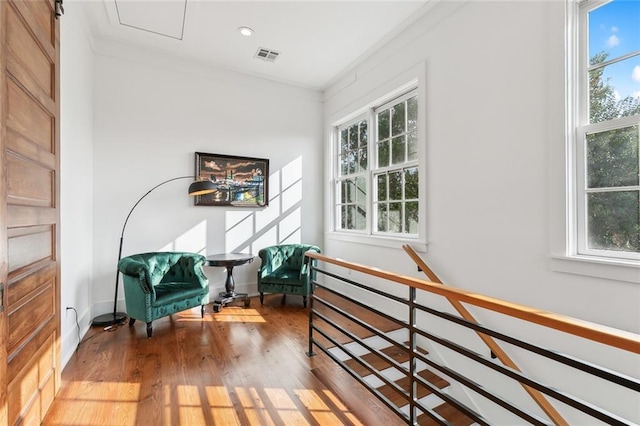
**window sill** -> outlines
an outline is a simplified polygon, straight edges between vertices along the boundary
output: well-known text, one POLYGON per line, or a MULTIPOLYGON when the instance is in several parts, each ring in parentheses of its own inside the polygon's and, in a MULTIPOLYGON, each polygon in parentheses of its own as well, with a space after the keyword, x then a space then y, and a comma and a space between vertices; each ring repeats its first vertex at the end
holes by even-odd
POLYGON ((640 263, 632 260, 617 260, 592 256, 563 256, 553 255, 550 260, 551 269, 555 271, 580 275, 603 278, 640 284, 640 263))
POLYGON ((346 233, 332 232, 326 234, 327 239, 346 242, 383 247, 398 249, 402 249, 402 246, 406 244, 411 245, 412 248, 418 252, 426 253, 427 249, 428 243, 415 239, 409 239, 385 237, 368 235, 363 235, 346 233))

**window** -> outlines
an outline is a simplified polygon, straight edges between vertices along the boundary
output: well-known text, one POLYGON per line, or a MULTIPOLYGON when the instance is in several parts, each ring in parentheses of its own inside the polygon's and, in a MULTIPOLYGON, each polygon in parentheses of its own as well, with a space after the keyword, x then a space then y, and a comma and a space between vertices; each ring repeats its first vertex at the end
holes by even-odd
POLYGON ((639 155, 640 127, 640 32, 637 27, 640 20, 640 2, 615 0, 611 1, 584 1, 579 4, 578 20, 576 81, 575 142, 575 254, 624 259, 640 259, 640 159, 639 155))
POLYGON ((401 234, 418 234, 418 228, 418 158, 417 131, 417 96, 414 92, 399 100, 395 100, 388 104, 374 110, 376 122, 376 167, 373 172, 374 192, 375 231, 380 233, 401 234))
POLYGON ((366 230, 367 197, 367 191, 368 149, 367 143, 368 137, 368 124, 366 119, 360 119, 354 123, 340 128, 338 132, 339 138, 338 160, 339 164, 339 176, 337 180, 338 207, 339 217, 341 218, 339 226, 341 229, 354 230, 366 230))
POLYGON ((336 146, 335 211, 335 231, 386 237, 399 237, 418 238, 420 228, 418 142, 418 101, 417 90, 413 89, 384 103, 369 108, 359 116, 336 127, 336 146))

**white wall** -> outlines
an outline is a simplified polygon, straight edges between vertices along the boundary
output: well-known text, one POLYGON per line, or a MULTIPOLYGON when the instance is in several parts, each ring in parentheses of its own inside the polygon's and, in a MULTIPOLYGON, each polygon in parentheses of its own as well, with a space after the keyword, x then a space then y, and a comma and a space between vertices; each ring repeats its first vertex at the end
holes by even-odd
MULTIPOLYGON (((425 128, 426 179, 421 180, 421 190, 427 204, 428 249, 423 258, 445 283, 471 291, 637 333, 640 329, 640 269, 631 269, 634 282, 558 272, 551 267, 552 249, 552 232, 563 219, 556 197, 564 185, 563 173, 551 168, 564 153, 564 5, 562 1, 492 2, 487 1, 445 2, 437 4, 424 16, 329 87, 325 94, 325 158, 329 150, 331 124, 380 96, 381 89, 390 90, 414 77, 412 70, 424 68, 426 101, 420 114, 425 128)), ((323 247, 328 255, 406 275, 424 278, 403 250, 341 241, 333 237, 328 221, 323 247)), ((612 366, 636 377, 640 376, 639 366, 627 357, 621 365, 606 355, 612 366)), ((638 417, 628 404, 616 404, 615 398, 601 397, 616 410, 638 417)), ((526 336, 539 343, 550 343, 543 332, 535 330, 526 336)), ((599 362, 601 355, 594 351, 578 349, 578 354, 599 362)), ((574 341, 556 336, 554 342, 570 348, 574 341)), ((490 325, 506 326, 493 323, 491 315, 479 315, 480 320, 490 325)), ((325 173, 329 182, 331 165, 326 163, 325 173)), ((331 205, 325 205, 325 214, 331 214, 331 205)), ((519 325, 509 324, 507 328, 515 329, 519 325)))
POLYGON ((61 22, 61 65, 60 69, 61 99, 61 145, 60 154, 61 204, 60 208, 61 220, 61 355, 62 366, 66 365, 78 343, 78 336, 84 335, 88 329, 91 315, 91 295, 93 260, 92 250, 93 238, 93 186, 92 182, 93 166, 93 56, 83 23, 85 19, 76 2, 65 3, 65 15, 61 22), (72 306, 76 311, 65 309, 72 306))
MULTIPOLYGON (((550 250, 549 188, 564 182, 549 182, 549 154, 551 147, 564 146, 562 120, 564 112, 563 2, 479 2, 443 2, 329 89, 325 106, 325 133, 329 135, 331 122, 367 101, 382 86, 388 86, 407 70, 423 63, 426 70, 426 110, 421 113, 426 132, 426 181, 421 182, 423 193, 427 198, 428 251, 423 257, 446 283, 501 298, 553 311, 634 332, 640 332, 640 286, 634 283, 554 272, 549 266, 550 250)), ((331 255, 367 264, 373 253, 380 267, 420 277, 409 258, 402 250, 350 244, 334 240, 329 233, 323 245, 331 255)))
MULTIPOLYGON (((260 209, 195 206, 186 193, 191 180, 178 180, 159 187, 143 200, 133 213, 127 225, 122 255, 158 250, 183 250, 211 254, 235 251, 256 253, 264 246, 286 241, 319 244, 322 238, 322 107, 320 93, 188 63, 112 42, 103 41, 96 44, 94 91, 95 122, 94 127, 93 212, 93 291, 94 315, 112 311, 119 239, 125 217, 135 202, 155 185, 173 177, 194 175, 194 152, 202 152, 268 158, 270 162, 270 205, 260 209)), ((237 291, 255 292, 257 262, 233 269, 237 291)), ((212 295, 224 290, 225 270, 221 268, 206 268, 212 295)), ((118 298, 123 302, 124 297, 121 287, 118 298)))

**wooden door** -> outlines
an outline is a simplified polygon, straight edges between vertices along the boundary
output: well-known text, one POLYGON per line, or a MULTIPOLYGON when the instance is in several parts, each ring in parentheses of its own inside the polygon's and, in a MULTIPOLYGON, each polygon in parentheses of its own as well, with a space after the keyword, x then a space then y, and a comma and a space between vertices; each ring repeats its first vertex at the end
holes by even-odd
POLYGON ((59 234, 59 84, 59 28, 53 0, 0 0, 0 62, 2 73, 0 80, 0 157, 2 172, 0 187, 0 280, 4 285, 2 309, 0 316, 0 362, 0 425, 40 424, 60 385, 59 336, 60 331, 59 234))

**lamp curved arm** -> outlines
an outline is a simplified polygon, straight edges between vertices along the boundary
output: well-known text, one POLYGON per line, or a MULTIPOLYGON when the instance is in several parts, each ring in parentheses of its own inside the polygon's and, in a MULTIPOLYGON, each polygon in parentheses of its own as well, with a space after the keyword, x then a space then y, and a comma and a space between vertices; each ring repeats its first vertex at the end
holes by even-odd
MULTIPOLYGON (((147 196, 157 188, 165 184, 176 180, 183 179, 194 179, 194 176, 182 176, 180 177, 175 177, 164 181, 158 184, 145 193, 143 196, 138 199, 129 212, 124 222, 121 234, 121 240, 122 240, 125 230, 128 221, 132 213, 140 202, 147 196)), ((118 260, 120 260, 120 254, 118 260)))

